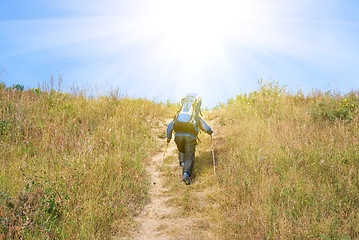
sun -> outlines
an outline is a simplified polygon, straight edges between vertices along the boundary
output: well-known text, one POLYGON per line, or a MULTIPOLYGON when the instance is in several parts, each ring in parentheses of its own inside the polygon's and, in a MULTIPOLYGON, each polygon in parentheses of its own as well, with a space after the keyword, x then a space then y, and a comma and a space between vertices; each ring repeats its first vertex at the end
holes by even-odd
POLYGON ((115 49, 124 49, 132 54, 130 59, 125 62, 128 68, 124 68, 125 76, 134 76, 136 83, 131 92, 137 93, 141 91, 150 96, 155 96, 165 88, 170 88, 171 98, 181 99, 186 92, 194 92, 212 99, 217 99, 222 95, 238 92, 248 79, 244 78, 249 62, 256 58, 251 55, 253 50, 263 52, 258 44, 268 32, 271 21, 268 21, 275 11, 271 5, 263 0, 244 1, 244 0, 160 0, 147 1, 139 0, 136 5, 133 2, 133 11, 125 16, 115 19, 109 28, 115 49), (147 83, 150 78, 152 83, 147 83))
POLYGON ((249 30, 247 29, 255 19, 248 14, 253 6, 247 3, 249 1, 225 1, 212 0, 207 1, 201 0, 183 1, 157 1, 153 8, 150 15, 146 17, 146 22, 151 31, 157 34, 163 38, 164 48, 170 56, 180 61, 184 61, 193 64, 199 64, 211 58, 221 54, 226 41, 233 37, 239 38, 249 30))
POLYGON ((230 81, 230 70, 229 62, 228 45, 232 41, 238 43, 247 41, 253 33, 252 29, 261 19, 262 14, 252 14, 259 11, 251 1, 230 0, 183 0, 179 1, 165 0, 158 0, 147 9, 145 15, 141 17, 146 33, 158 39, 159 44, 154 58, 158 58, 165 59, 165 65, 172 71, 174 68, 177 74, 176 90, 182 93, 186 91, 207 91, 208 82, 211 77, 216 83, 230 81), (220 73, 221 77, 214 80, 214 70, 216 70, 216 74, 220 73))

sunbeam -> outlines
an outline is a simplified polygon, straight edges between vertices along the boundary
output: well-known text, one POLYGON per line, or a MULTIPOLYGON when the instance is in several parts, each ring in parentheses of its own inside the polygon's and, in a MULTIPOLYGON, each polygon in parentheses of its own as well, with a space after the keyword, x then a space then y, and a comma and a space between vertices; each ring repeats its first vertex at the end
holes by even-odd
POLYGON ((353 67, 357 62, 359 51, 356 46, 359 39, 357 32, 358 23, 349 19, 356 19, 356 12, 347 10, 341 16, 336 12, 340 3, 332 1, 324 6, 307 0, 294 3, 290 3, 282 0, 271 1, 257 0, 252 1, 218 0, 155 0, 151 1, 137 0, 128 3, 121 1, 111 1, 104 3, 89 1, 86 6, 76 1, 65 0, 60 3, 47 3, 47 7, 42 14, 31 17, 31 12, 26 12, 28 18, 22 17, 17 18, 4 12, 0 18, 0 46, 0 67, 10 66, 8 70, 19 79, 23 79, 27 72, 30 80, 40 82, 50 75, 58 71, 64 74, 64 83, 91 83, 101 89, 112 86, 119 87, 123 93, 136 97, 154 98, 160 100, 179 100, 185 92, 195 91, 203 96, 205 104, 212 107, 241 92, 247 92, 257 88, 257 81, 261 78, 277 80, 283 84, 306 85, 310 88, 323 86, 322 81, 346 81, 353 89, 357 86, 350 82, 353 75, 359 75, 358 69, 353 67), (21 70, 11 70, 12 66, 21 66, 21 70))

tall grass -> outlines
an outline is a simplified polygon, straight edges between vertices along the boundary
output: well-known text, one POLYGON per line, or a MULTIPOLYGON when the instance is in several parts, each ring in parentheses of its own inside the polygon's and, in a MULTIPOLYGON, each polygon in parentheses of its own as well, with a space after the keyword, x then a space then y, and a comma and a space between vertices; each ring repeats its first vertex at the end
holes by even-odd
MULTIPOLYGON (((190 226, 181 226, 174 230, 176 234, 181 234, 184 227, 189 235, 188 239, 353 239, 359 237, 359 154, 358 150, 359 94, 354 92, 348 94, 314 91, 306 96, 302 92, 292 93, 275 83, 263 84, 257 91, 246 95, 240 95, 224 104, 217 110, 204 112, 204 119, 214 130, 215 149, 217 172, 215 177, 213 171, 210 138, 204 134, 199 136, 202 142, 197 145, 195 164, 192 177, 193 185, 185 186, 180 180, 180 167, 174 168, 162 167, 165 174, 165 184, 170 189, 167 193, 170 198, 169 202, 177 210, 173 214, 190 222, 190 226)), ((176 155, 167 160, 178 162, 176 155)))
POLYGON ((351 239, 359 237, 359 157, 358 124, 359 94, 354 92, 344 95, 328 92, 314 92, 305 97, 302 92, 290 93, 273 82, 262 86, 259 90, 248 95, 239 95, 222 106, 219 129, 221 137, 217 140, 219 192, 217 196, 219 214, 213 214, 213 221, 218 221, 217 227, 218 239, 351 239))
POLYGON ((54 90, 44 91, 37 89, 29 91, 21 91, 24 89, 7 89, 3 86, 0 91, 0 237, 34 239, 106 239, 116 231, 125 234, 133 224, 131 220, 147 199, 148 184, 144 167, 144 162, 157 148, 151 131, 162 116, 166 116, 167 108, 147 100, 120 97, 116 95, 87 98, 81 93, 68 94, 55 92, 54 90))
MULTIPOLYGON (((214 131, 217 176, 213 174, 210 138, 206 135, 199 135, 202 142, 197 147, 195 164, 192 177, 193 185, 185 186, 180 180, 180 168, 171 168, 164 164, 163 169, 164 182, 168 188, 169 204, 176 206, 174 215, 188 219, 193 239, 351 239, 359 237, 359 154, 358 150, 359 96, 357 92, 346 94, 315 91, 305 96, 302 92, 292 93, 272 82, 261 86, 257 91, 231 99, 218 110, 204 112, 204 118, 214 131)), ((165 138, 165 129, 160 133, 156 132, 163 120, 175 114, 175 104, 156 104, 147 100, 119 97, 117 92, 112 92, 109 97, 87 98, 82 93, 62 94, 50 89, 25 91, 20 86, 8 89, 0 84, 0 237, 35 239, 51 238, 62 239, 107 239, 115 232, 126 235, 134 225, 132 219, 147 200, 148 184, 143 164, 157 149, 155 137, 165 138)), ((174 235, 183 231, 182 226, 174 230, 174 235)), ((175 155, 166 161, 178 161, 175 155)))

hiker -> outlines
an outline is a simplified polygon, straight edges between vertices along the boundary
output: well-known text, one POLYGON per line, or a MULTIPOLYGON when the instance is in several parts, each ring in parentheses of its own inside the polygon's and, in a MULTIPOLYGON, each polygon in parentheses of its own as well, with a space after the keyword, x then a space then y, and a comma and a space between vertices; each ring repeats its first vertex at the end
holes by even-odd
POLYGON ((202 113, 200 109, 202 102, 201 97, 195 93, 189 93, 181 100, 181 108, 174 118, 174 120, 169 123, 167 129, 167 144, 171 141, 172 136, 172 132, 175 131, 175 138, 174 140, 177 146, 179 153, 179 164, 183 169, 183 173, 182 179, 188 186, 191 182, 190 178, 194 162, 195 152, 195 148, 197 143, 196 139, 200 129, 210 135, 214 132, 212 130, 199 115, 202 113))

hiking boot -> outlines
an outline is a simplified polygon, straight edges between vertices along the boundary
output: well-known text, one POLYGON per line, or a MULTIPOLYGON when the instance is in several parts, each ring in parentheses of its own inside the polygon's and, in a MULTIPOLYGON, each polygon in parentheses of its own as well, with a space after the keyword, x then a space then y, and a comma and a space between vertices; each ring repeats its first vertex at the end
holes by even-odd
POLYGON ((190 177, 189 177, 188 173, 184 172, 186 173, 183 173, 183 175, 182 179, 185 183, 186 185, 190 185, 191 183, 190 177))

